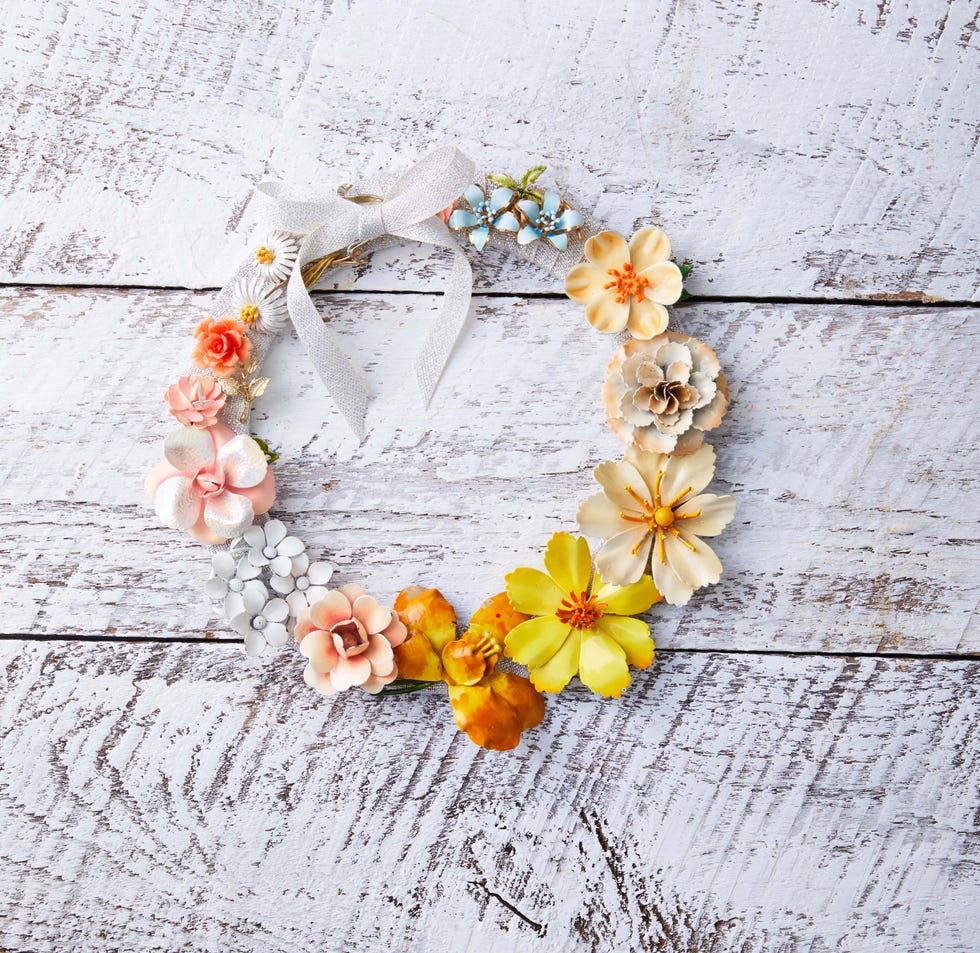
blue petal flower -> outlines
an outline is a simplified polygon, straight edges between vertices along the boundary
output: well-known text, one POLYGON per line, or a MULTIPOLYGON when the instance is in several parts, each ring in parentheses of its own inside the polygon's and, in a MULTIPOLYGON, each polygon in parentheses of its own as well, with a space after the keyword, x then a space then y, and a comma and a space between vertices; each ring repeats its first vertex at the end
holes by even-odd
POLYGON ((450 228, 455 229, 470 228, 477 225, 479 220, 473 212, 465 209, 457 209, 451 213, 448 224, 450 228))
POLYGON ((553 214, 557 212, 561 204, 561 197, 556 193, 550 191, 545 193, 542 204, 542 211, 553 214))
POLYGON ((469 233, 469 237, 470 241, 478 251, 482 251, 488 241, 490 234, 490 228, 484 225, 473 229, 469 233))
POLYGON ((520 221, 513 213, 508 211, 502 214, 493 220, 493 224, 496 229, 509 232, 517 232, 520 228, 520 221))
POLYGON ((517 205, 521 210, 529 221, 537 226, 541 210, 536 202, 530 199, 525 199, 518 202, 517 205))
POLYGON ((583 215, 575 209, 568 209, 559 217, 556 223, 558 230, 566 232, 571 231, 583 225, 585 220, 583 215))
POLYGON ((489 205, 489 210, 492 215, 496 215, 502 209, 508 205, 512 199, 514 194, 512 189, 501 187, 494 190, 490 196, 489 205))
POLYGON ((470 206, 474 211, 478 211, 480 205, 485 199, 485 195, 482 189, 475 184, 468 187, 464 193, 464 197, 470 206))
POLYGON ((551 233, 546 236, 548 240, 555 247, 560 251, 564 251, 567 249, 568 241, 568 237, 567 233, 562 232, 560 233, 551 233))
POLYGON ((538 229, 531 225, 525 225, 520 231, 517 236, 518 244, 523 245, 529 244, 541 237, 541 233, 538 229))

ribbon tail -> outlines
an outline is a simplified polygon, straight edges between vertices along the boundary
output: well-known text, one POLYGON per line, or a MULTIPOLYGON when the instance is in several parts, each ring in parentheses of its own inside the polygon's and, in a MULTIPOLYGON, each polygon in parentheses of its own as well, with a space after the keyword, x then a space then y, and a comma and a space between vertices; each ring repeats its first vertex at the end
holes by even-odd
POLYGON ((402 237, 449 249, 453 252, 453 265, 438 316, 426 335, 414 361, 416 381, 424 407, 429 405, 467 319, 472 292, 472 270, 468 259, 442 222, 433 218, 401 230, 397 233, 402 237))
POLYGON ((334 334, 326 328, 313 303, 302 277, 302 265, 312 257, 305 241, 287 286, 287 303, 289 314, 298 336, 332 399, 351 430, 362 442, 365 436, 365 422, 369 399, 367 387, 338 343, 334 334))

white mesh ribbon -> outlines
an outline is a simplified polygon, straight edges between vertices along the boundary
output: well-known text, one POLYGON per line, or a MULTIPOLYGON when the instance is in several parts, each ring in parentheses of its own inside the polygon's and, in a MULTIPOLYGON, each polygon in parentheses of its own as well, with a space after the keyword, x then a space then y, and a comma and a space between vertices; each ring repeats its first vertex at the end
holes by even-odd
POLYGON ((265 205, 259 212, 268 226, 305 236, 287 286, 287 308, 297 333, 327 389, 352 431, 363 440, 369 396, 366 385, 318 314, 303 280, 302 269, 307 263, 357 244, 391 235, 448 249, 453 253, 452 268, 437 319, 424 340, 415 360, 416 379, 423 402, 428 405, 467 316, 472 290, 472 271, 468 260, 438 213, 455 201, 474 180, 475 164, 454 147, 441 147, 427 155, 383 190, 380 202, 356 203, 336 193, 314 201, 298 201, 285 197, 282 183, 262 182, 256 190, 265 205))

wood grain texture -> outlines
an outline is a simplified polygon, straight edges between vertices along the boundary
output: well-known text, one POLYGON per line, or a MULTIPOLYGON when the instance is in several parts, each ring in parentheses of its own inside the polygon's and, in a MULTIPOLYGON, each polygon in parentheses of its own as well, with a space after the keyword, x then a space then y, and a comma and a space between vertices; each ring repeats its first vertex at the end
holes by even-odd
MULTIPOLYGON (((13 0, 3 46, 0 277, 26 282, 220 286, 243 248, 251 217, 242 213, 253 184, 269 174, 324 188, 411 157, 446 139, 457 142, 488 168, 516 170, 539 159, 550 165, 549 178, 607 225, 624 231, 652 220, 667 226, 679 258, 695 263, 693 291, 728 296, 796 296, 976 299, 978 289, 973 247, 977 221, 976 7, 968 2, 848 0, 808 4, 756 1, 641 4, 584 0, 541 0, 532 6, 488 0, 474 17, 453 0, 292 4, 260 5, 244 0, 219 0, 207 5, 144 0, 137 6, 90 0, 67 7, 54 0, 13 0)), ((387 252, 359 282, 364 289, 432 290, 442 270, 422 251, 387 252)), ((554 290, 550 280, 489 253, 478 264, 479 285, 504 291, 554 290)))
POLYGON ((620 703, 606 703, 585 691, 566 692, 516 753, 482 753, 456 733, 441 695, 377 701, 357 693, 321 700, 300 684, 298 653, 266 664, 247 663, 237 647, 0 642, 0 945, 11 951, 109 950, 338 951, 418 950, 678 953, 846 950, 943 953, 976 949, 978 711, 976 662, 670 655, 642 677, 620 703))
MULTIPOLYGON (((980 330, 968 310, 702 304, 678 309, 679 325, 716 346, 732 386, 732 408, 711 441, 718 451, 717 487, 736 494, 739 512, 715 546, 727 570, 720 585, 700 592, 686 608, 655 606, 651 617, 658 645, 677 647, 933 653, 977 652, 980 544, 975 505, 980 467, 980 422, 969 388, 955 407, 944 397, 956 376, 954 355, 980 349, 980 330)), ((615 340, 591 331, 577 306, 560 299, 481 298, 429 412, 420 409, 411 369, 414 352, 439 303, 433 296, 326 296, 319 303, 375 390, 366 444, 357 449, 292 333, 279 340, 266 367, 274 383, 253 414, 252 430, 278 447, 279 515, 339 569, 338 579, 362 582, 383 599, 416 582, 440 586, 464 614, 501 587, 504 574, 517 565, 535 565, 551 532, 573 528, 578 503, 597 488, 590 471, 602 459, 618 459, 622 448, 603 420, 598 389, 615 340)), ((0 627, 10 633, 228 637, 199 588, 209 568, 204 547, 158 525, 140 486, 170 427, 161 394, 189 351, 190 332, 211 298, 186 292, 8 290, 0 294, 0 345, 5 355, 0 424, 0 511, 6 545, 0 553, 0 627)))

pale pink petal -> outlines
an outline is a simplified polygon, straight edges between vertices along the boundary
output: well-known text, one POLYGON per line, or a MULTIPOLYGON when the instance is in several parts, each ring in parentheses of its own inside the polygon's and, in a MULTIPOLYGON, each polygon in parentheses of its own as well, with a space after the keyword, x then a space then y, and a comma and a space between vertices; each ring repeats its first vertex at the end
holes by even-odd
POLYGON ((340 587, 339 591, 340 591, 346 595, 352 605, 357 599, 365 594, 364 589, 359 585, 351 583, 340 587))
POLYGON ((314 670, 324 673, 332 671, 337 665, 340 658, 328 633, 318 629, 307 633, 300 643, 300 651, 309 661, 314 670))
POLYGON ((261 448, 249 435, 239 435, 221 447, 217 455, 218 461, 224 472, 226 482, 233 487, 248 488, 257 486, 265 477, 268 467, 265 455, 261 448))
POLYGON ((306 684, 324 696, 330 696, 336 694, 337 690, 333 685, 329 674, 317 672, 309 663, 304 670, 303 677, 306 684))
POLYGON ((391 611, 380 606, 372 596, 362 595, 353 602, 353 615, 364 627, 367 633, 373 634, 382 632, 391 622, 391 611))
POLYGON ((646 525, 637 525, 610 538, 596 555, 596 566, 604 581, 620 586, 630 585, 642 577, 649 557, 652 535, 646 525))
POLYGON ((225 538, 240 536, 253 522, 254 513, 251 501, 246 497, 228 490, 224 490, 206 501, 203 515, 206 526, 214 533, 225 538))
POLYGON ((322 599, 312 604, 310 610, 310 618, 320 629, 329 630, 337 623, 348 620, 352 617, 352 606, 344 592, 339 590, 332 590, 322 599))
POLYGON ((382 634, 392 646, 397 646, 403 643, 407 637, 407 627, 400 621, 397 612, 392 611, 392 621, 385 629, 382 634))
POLYGON ((173 467, 166 461, 162 461, 154 466, 149 470, 145 479, 144 486, 145 492, 151 501, 155 499, 156 491, 162 482, 174 476, 180 475, 180 472, 173 467))
POLYGON ((395 663, 392 647, 388 640, 382 635, 372 635, 369 639, 369 646, 364 655, 370 663, 372 674, 377 675, 388 675, 393 671, 395 663))
POLYGON ((629 253, 634 269, 639 272, 651 266, 668 260, 671 255, 671 245, 665 233, 655 226, 648 226, 638 230, 629 241, 629 253))
POLYGON ((164 457, 179 472, 194 476, 200 469, 212 467, 215 457, 215 447, 209 430, 202 430, 190 427, 182 427, 168 434, 164 442, 164 457))
POLYGON ((372 694, 378 694, 382 689, 386 685, 393 681, 397 675, 397 669, 394 668, 389 674, 382 676, 373 674, 362 684, 359 687, 363 690, 372 694))
POLYGON ((275 481, 272 468, 268 467, 264 478, 257 486, 245 488, 236 487, 235 492, 251 500, 254 512, 257 516, 266 513, 272 506, 275 501, 275 481))
POLYGON ((363 684, 371 675, 371 664, 363 654, 351 657, 340 657, 335 668, 329 673, 334 688, 340 691, 363 684))
POLYGON ((157 488, 154 499, 154 506, 156 514, 163 524, 173 529, 188 531, 199 518, 202 507, 200 496, 194 492, 191 478, 179 475, 163 480, 157 488))

